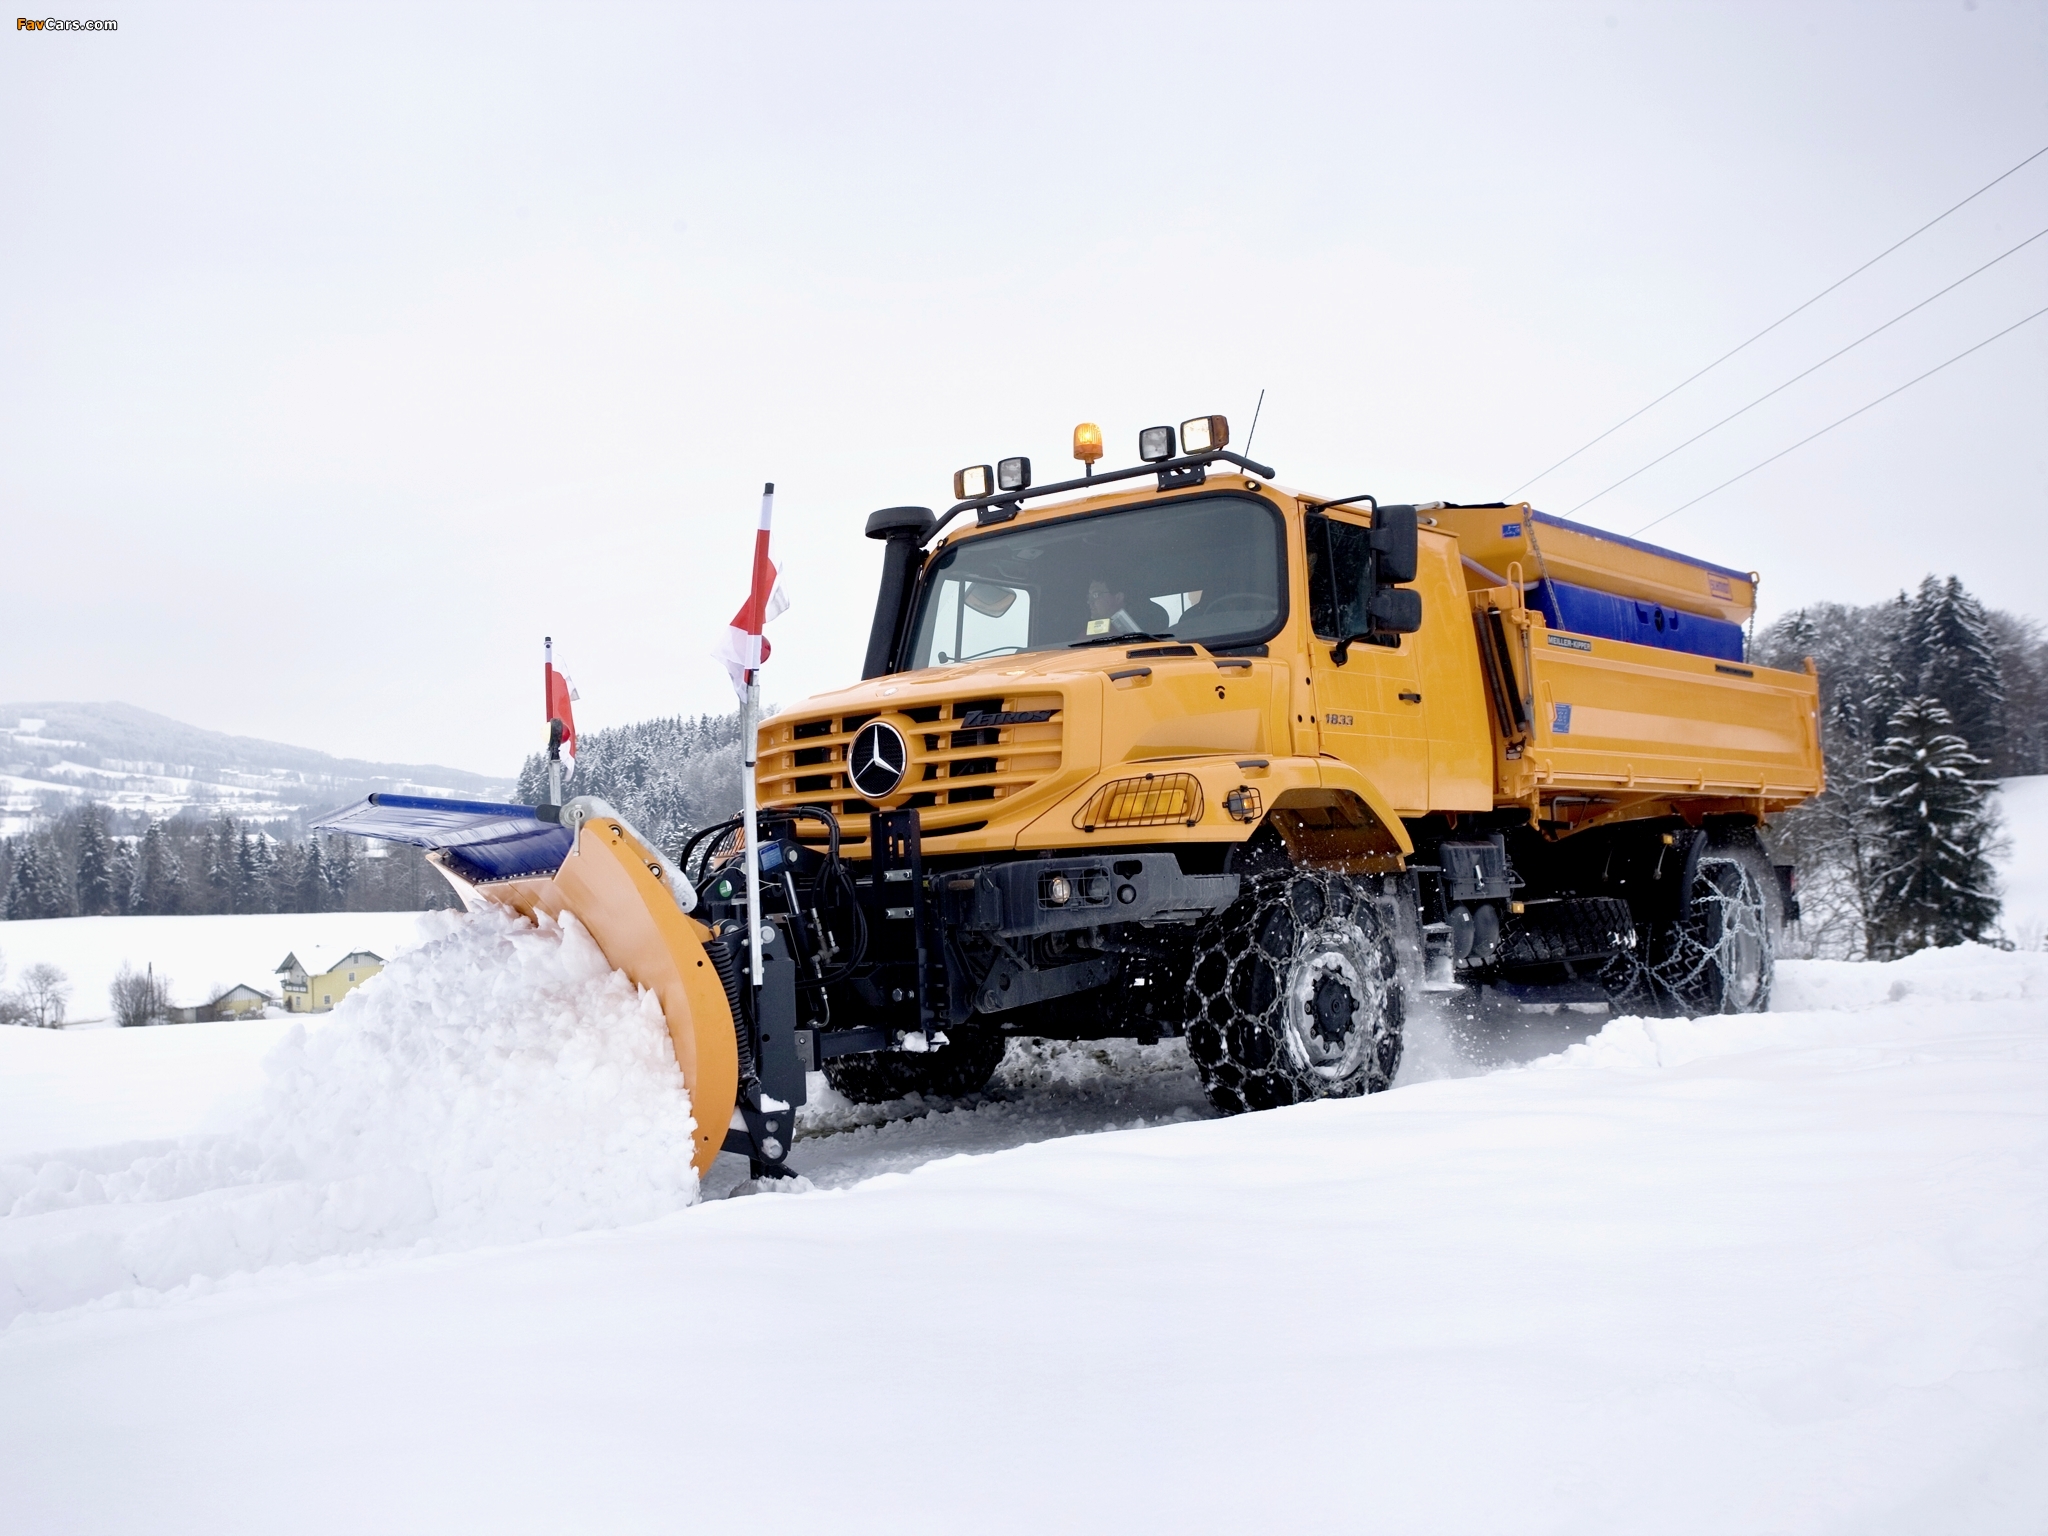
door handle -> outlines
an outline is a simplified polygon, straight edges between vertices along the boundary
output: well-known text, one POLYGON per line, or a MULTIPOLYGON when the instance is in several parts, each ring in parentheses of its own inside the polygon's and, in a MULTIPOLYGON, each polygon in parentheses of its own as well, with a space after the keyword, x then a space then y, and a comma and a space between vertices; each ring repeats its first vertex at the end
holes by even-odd
POLYGON ((1411 691, 1401 691, 1398 696, 1402 701, 1419 704, 1422 700, 1422 696, 1419 692, 1411 691))

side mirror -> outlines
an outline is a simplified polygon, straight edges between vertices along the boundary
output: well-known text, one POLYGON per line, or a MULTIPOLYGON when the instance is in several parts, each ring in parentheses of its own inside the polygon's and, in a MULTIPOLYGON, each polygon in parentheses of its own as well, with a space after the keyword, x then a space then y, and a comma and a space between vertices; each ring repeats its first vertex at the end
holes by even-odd
POLYGON ((1423 613, 1421 594, 1412 589, 1384 588, 1374 594, 1371 607, 1372 624, 1376 631, 1403 634, 1416 633, 1422 626, 1423 613))
POLYGON ((1370 536, 1372 546, 1378 557, 1378 583, 1384 587, 1400 586, 1415 580, 1418 568, 1417 510, 1413 505, 1391 505, 1375 508, 1370 536))

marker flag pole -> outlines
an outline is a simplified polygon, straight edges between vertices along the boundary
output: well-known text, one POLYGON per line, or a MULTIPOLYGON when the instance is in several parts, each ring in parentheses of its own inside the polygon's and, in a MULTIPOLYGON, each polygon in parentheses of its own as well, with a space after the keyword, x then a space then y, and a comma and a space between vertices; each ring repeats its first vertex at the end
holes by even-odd
POLYGON ((771 481, 764 486, 755 548, 749 601, 741 616, 748 641, 741 714, 742 788, 751 983, 757 989, 763 985, 762 942, 756 775, 759 696, 758 671, 765 656, 761 636, 776 575, 769 557, 774 487, 771 481))
POLYGON ((549 803, 558 807, 562 801, 562 779, 559 730, 554 721, 555 686, 552 659, 552 638, 544 636, 544 717, 549 721, 549 803))

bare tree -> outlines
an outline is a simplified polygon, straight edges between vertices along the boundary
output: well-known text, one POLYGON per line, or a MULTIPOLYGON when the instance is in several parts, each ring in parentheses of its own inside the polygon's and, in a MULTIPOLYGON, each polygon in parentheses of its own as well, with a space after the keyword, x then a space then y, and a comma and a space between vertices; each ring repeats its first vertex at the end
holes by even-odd
POLYGON ((47 962, 39 962, 26 969, 17 995, 28 1016, 25 1022, 44 1028, 62 1028, 70 993, 68 977, 61 969, 47 962))
POLYGON ((165 1023, 168 1016, 169 978, 154 973, 153 966, 141 972, 124 963, 110 987, 110 998, 117 1024, 122 1027, 137 1027, 165 1023))

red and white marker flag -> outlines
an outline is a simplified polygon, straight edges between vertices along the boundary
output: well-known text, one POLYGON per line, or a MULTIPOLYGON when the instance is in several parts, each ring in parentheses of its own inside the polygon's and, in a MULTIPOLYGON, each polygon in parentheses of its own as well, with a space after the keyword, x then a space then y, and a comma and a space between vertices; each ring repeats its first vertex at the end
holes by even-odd
POLYGON ((790 603, 782 586, 779 571, 769 555, 774 487, 772 482, 764 486, 753 560, 751 588, 748 598, 733 619, 716 654, 724 663, 739 697, 745 701, 748 675, 762 667, 772 650, 762 631, 765 624, 788 609, 790 603))
POLYGON ((566 765, 564 778, 574 778, 577 735, 571 705, 581 697, 568 675, 555 669, 552 660, 552 640, 549 636, 545 641, 544 677, 546 717, 550 723, 559 719, 562 726, 560 754, 566 765))

